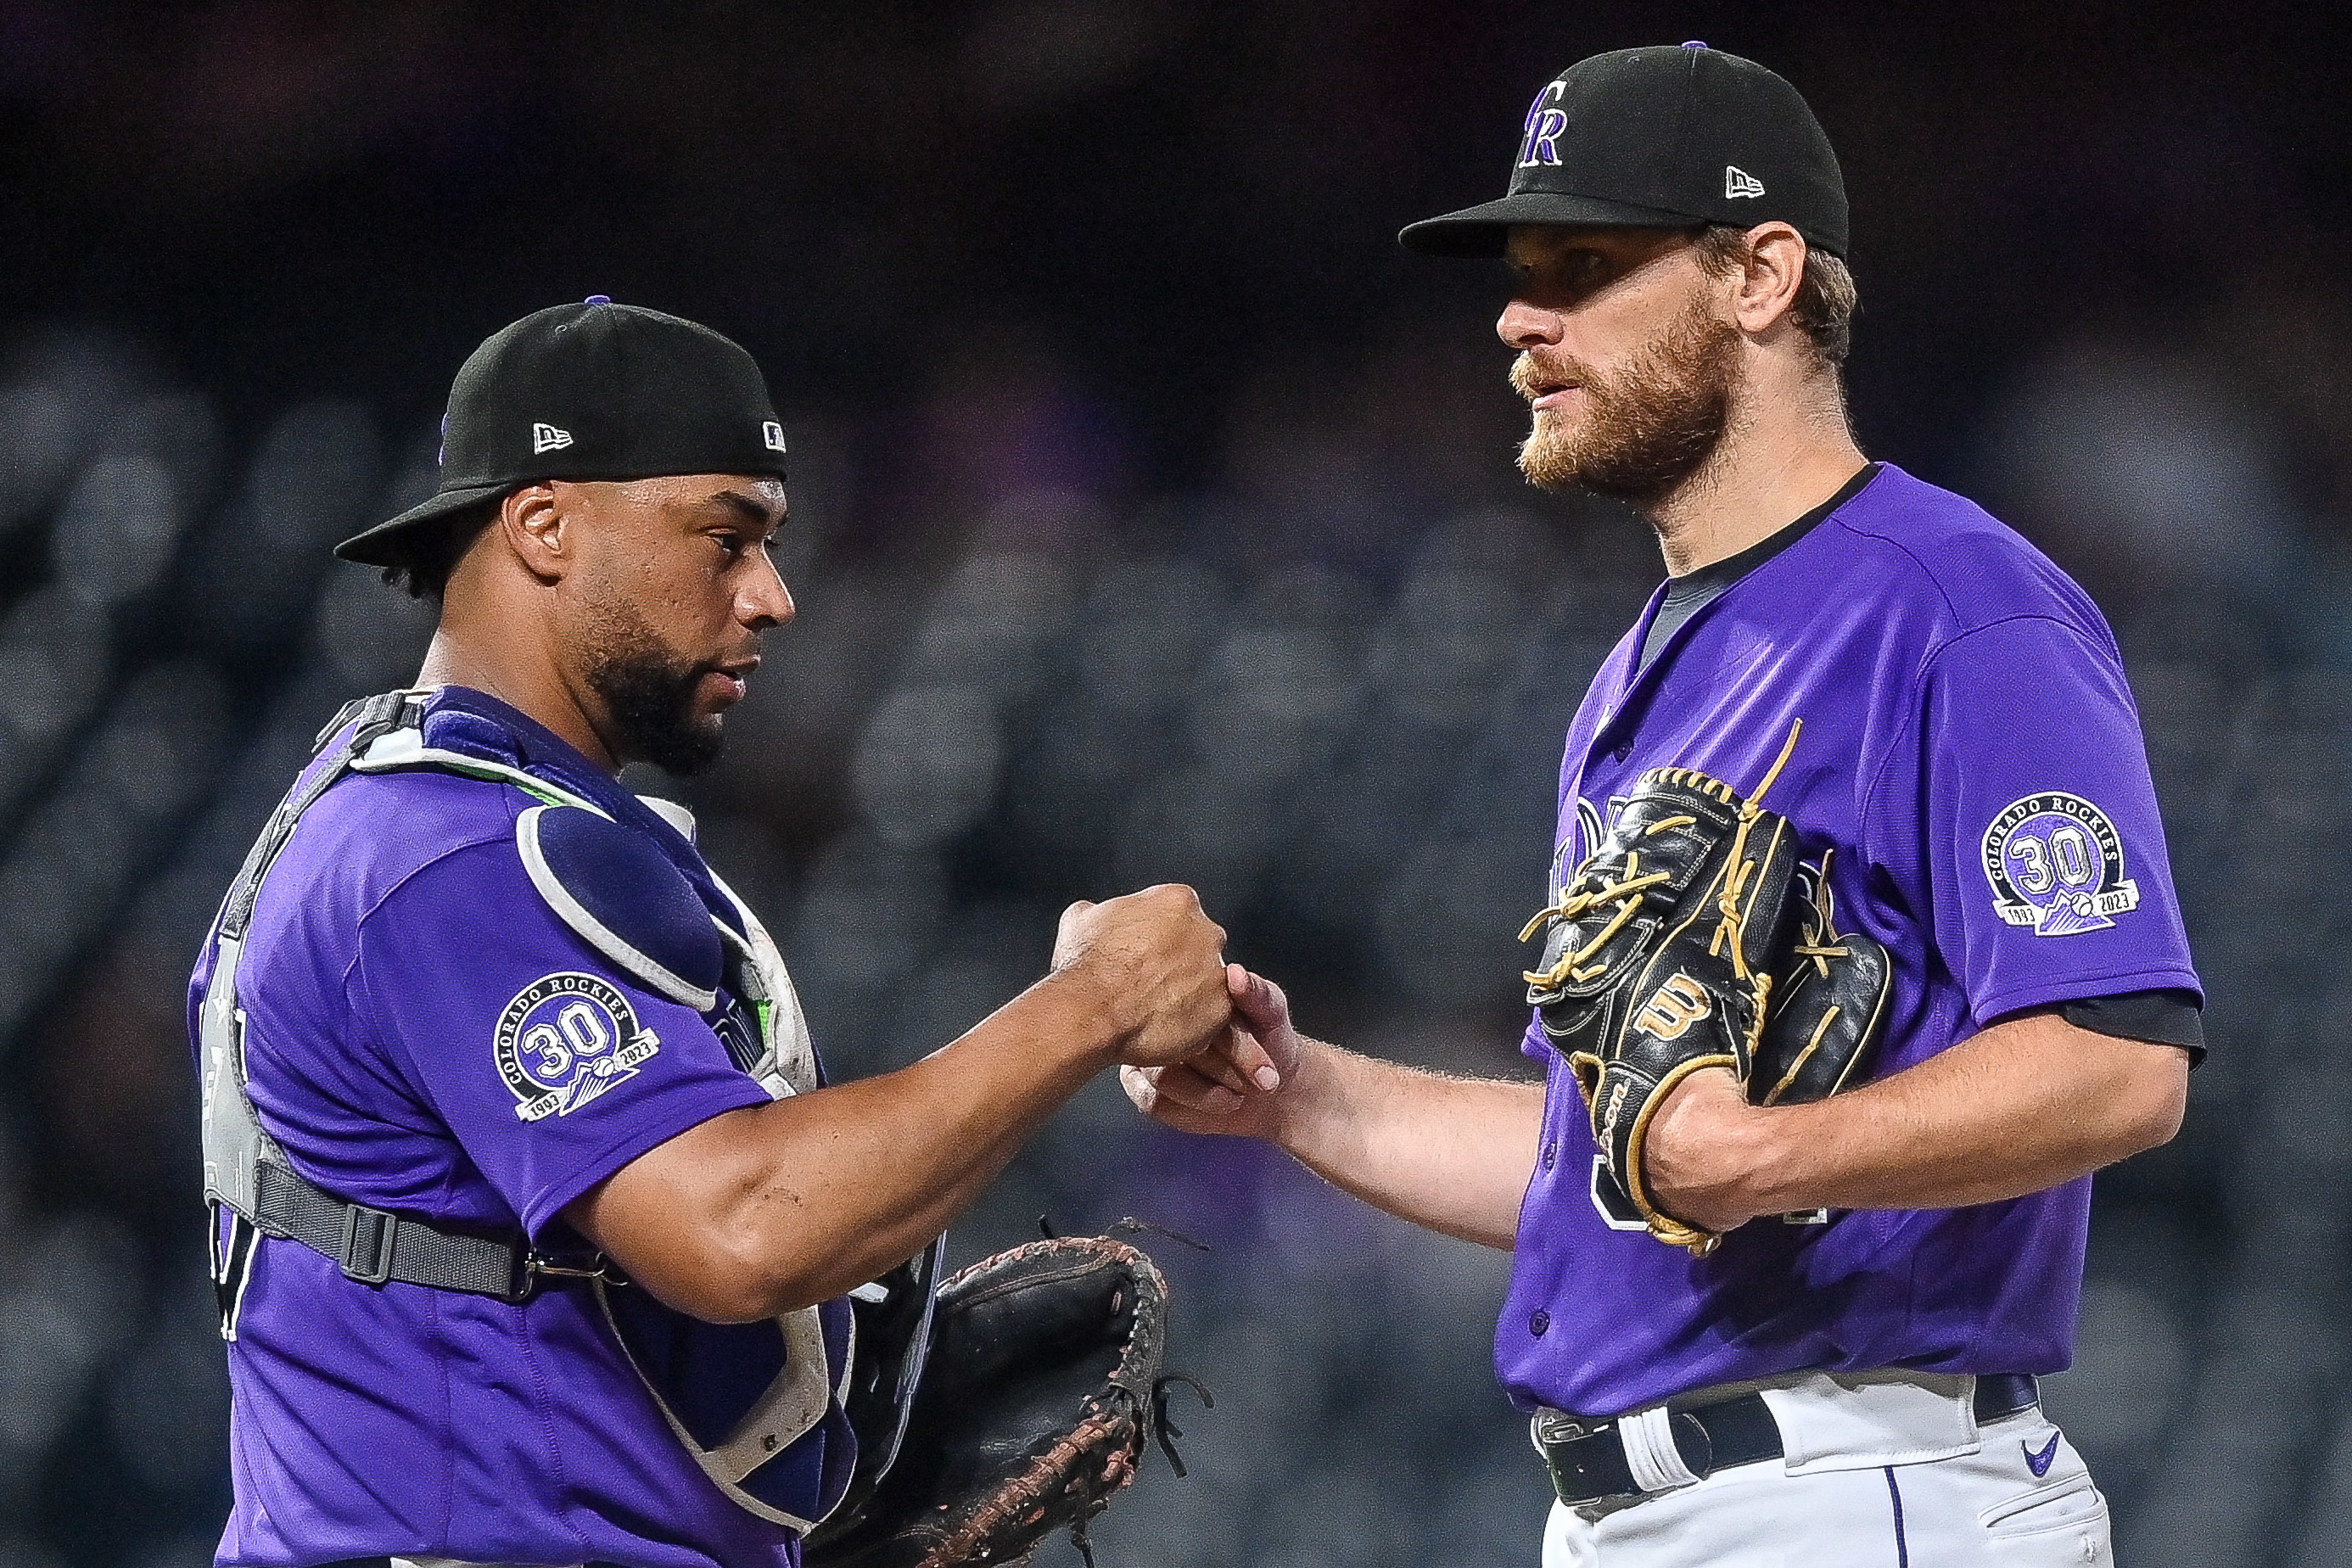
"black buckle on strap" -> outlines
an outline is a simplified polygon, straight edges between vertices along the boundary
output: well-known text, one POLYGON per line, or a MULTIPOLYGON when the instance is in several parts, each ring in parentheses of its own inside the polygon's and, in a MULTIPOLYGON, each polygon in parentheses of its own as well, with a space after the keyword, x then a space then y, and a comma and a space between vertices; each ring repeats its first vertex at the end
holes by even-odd
POLYGON ((575 1258, 544 1254, 520 1247, 516 1252, 516 1279, 509 1294, 500 1298, 515 1305, 530 1299, 540 1289, 589 1282, 599 1282, 618 1288, 629 1283, 601 1252, 575 1258))
POLYGON ((350 1279, 372 1286, 381 1286, 392 1278, 394 1250, 400 1221, 397 1214, 351 1204, 344 1211, 341 1242, 337 1259, 341 1272, 350 1279))

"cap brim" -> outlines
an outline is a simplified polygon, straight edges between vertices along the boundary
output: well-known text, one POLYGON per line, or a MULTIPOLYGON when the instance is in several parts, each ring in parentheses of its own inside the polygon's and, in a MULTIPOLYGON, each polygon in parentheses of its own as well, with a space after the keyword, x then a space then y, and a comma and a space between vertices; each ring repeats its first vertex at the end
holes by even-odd
POLYGON ((1545 225, 1580 226, 1685 227, 1706 224, 1705 217, 1567 194, 1528 191, 1412 224, 1401 231, 1398 241, 1404 248, 1423 255, 1471 258, 1499 258, 1505 254, 1507 232, 1513 226, 1545 225))
POLYGON ((339 543, 332 553, 339 559, 372 566, 391 567, 404 564, 406 558, 403 536, 417 527, 446 517, 484 501, 499 497, 519 487, 517 483, 498 483, 457 488, 440 491, 421 504, 339 543))

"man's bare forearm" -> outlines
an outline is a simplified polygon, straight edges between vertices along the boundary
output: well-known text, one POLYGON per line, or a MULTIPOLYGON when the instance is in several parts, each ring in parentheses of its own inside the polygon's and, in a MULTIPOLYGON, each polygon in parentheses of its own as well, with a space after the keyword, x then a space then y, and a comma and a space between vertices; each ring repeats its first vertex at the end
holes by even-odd
POLYGON ((1003 1168, 1030 1132, 1110 1058, 1111 1033, 1061 976, 1034 986, 945 1049, 896 1072, 715 1117, 651 1152, 577 1204, 572 1221, 656 1292, 695 1315, 716 1320, 747 1320, 823 1300, 874 1277, 925 1245, 1003 1168))
POLYGON ((1696 1075, 1664 1110, 1649 1143, 1649 1184, 1666 1212, 1712 1228, 1757 1215, 1808 1209, 1941 1209, 2003 1200, 2052 1188, 2168 1139, 2179 1125, 2186 1094, 2187 1054, 2176 1047, 2083 1031, 2053 1016, 2005 1022, 1885 1079, 1812 1105, 1758 1110, 1748 1106, 1727 1074, 1696 1075))
POLYGON ((1457 1237, 1507 1250, 1514 1245, 1518 1208, 1534 1169, 1545 1098, 1541 1085, 1453 1078, 1356 1055, 1325 1042, 1306 1040, 1276 1142, 1303 1164, 1343 1190, 1396 1216, 1457 1237))

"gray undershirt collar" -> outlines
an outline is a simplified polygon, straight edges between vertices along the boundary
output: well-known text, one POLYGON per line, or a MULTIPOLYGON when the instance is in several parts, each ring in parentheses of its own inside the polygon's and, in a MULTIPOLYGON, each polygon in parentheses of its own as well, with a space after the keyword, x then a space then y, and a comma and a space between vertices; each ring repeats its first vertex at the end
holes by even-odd
POLYGON ((1678 628, 1763 563, 1786 550, 1861 491, 1884 466, 1874 461, 1864 466, 1830 498, 1789 524, 1740 552, 1669 580, 1663 601, 1644 637, 1637 670, 1645 669, 1678 628))

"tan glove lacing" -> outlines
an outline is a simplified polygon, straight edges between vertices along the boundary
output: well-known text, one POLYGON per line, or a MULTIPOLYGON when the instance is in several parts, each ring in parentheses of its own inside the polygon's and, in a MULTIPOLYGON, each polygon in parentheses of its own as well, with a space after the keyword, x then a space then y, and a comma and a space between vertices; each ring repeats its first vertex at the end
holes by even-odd
MULTIPOLYGON (((1622 879, 1582 891, 1563 891, 1560 902, 1539 911, 1523 929, 1518 939, 1523 942, 1553 921, 1575 919, 1591 910, 1614 902, 1617 911, 1596 935, 1575 951, 1566 952, 1544 972, 1522 972, 1527 984, 1549 988, 1582 979, 1596 972, 1584 966, 1640 910, 1647 889, 1671 879, 1668 872, 1640 873, 1638 851, 1628 853, 1622 879)), ((1650 834, 1670 825, 1695 819, 1672 817, 1651 826, 1650 834)))
POLYGON ((1803 922, 1803 929, 1791 948, 1796 957, 1811 959, 1822 980, 1831 977, 1827 959, 1851 957, 1853 949, 1843 944, 1834 928, 1833 897, 1829 880, 1832 849, 1824 849, 1813 901, 1812 919, 1803 922))

